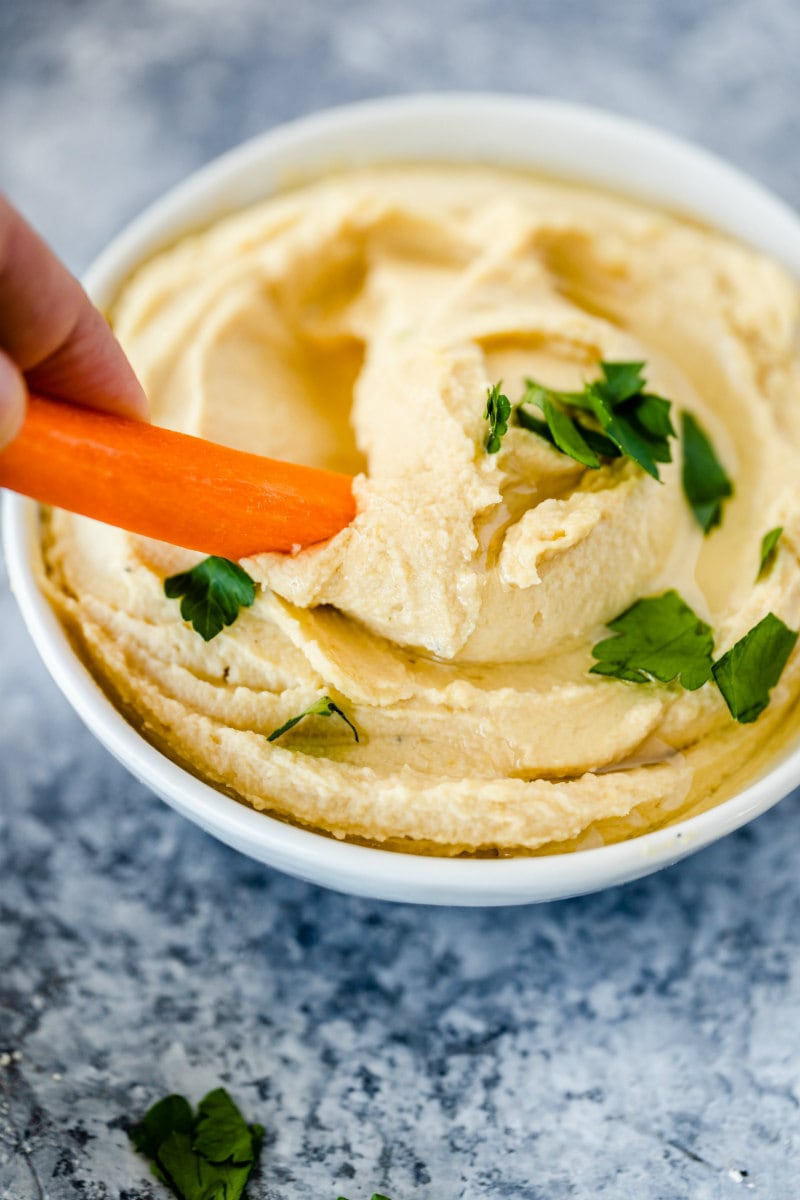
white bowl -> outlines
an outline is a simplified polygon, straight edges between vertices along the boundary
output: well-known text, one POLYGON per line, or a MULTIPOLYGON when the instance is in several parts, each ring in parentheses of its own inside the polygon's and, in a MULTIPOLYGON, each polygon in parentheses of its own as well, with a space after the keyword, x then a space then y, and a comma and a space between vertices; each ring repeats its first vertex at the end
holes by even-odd
MULTIPOLYGON (((385 99, 338 109, 297 121, 250 141, 202 169, 138 217, 99 257, 84 280, 97 305, 107 306, 133 267, 186 232, 294 183, 343 166, 392 161, 486 162, 524 167, 608 187, 697 217, 770 254, 800 277, 800 219, 774 196, 710 154, 632 121, 555 101, 473 94, 385 99)), ((246 807, 192 776, 149 744, 114 708, 78 657, 36 583, 38 548, 35 503, 7 494, 4 509, 4 541, 11 584, 33 640, 56 683, 94 734, 134 775, 190 820, 243 853, 298 877, 349 893, 396 901, 460 905, 501 905, 550 900, 584 893, 638 878, 676 861, 736 829, 776 803, 800 781, 800 749, 788 752, 756 783, 707 812, 624 843, 569 854, 500 860, 444 859, 402 854, 350 844, 294 827, 246 807)))

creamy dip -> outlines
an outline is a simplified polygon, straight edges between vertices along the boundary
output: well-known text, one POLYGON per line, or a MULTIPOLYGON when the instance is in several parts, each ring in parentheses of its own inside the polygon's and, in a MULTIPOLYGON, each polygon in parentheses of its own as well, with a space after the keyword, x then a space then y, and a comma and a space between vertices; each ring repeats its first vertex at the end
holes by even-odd
POLYGON ((695 691, 590 676, 591 650, 611 620, 638 599, 673 587, 715 631, 717 652, 735 643, 770 610, 796 630, 800 625, 799 515, 800 389, 797 288, 776 264, 712 231, 617 197, 494 168, 403 166, 342 174, 229 217, 144 264, 128 281, 109 315, 148 394, 156 422, 243 449, 356 474, 357 519, 330 542, 290 556, 263 554, 242 564, 261 586, 254 606, 206 645, 164 595, 163 578, 201 558, 58 511, 44 526, 48 592, 98 677, 144 734, 197 773, 258 808, 332 834, 430 853, 530 853, 585 846, 631 836, 728 795, 793 730, 800 657, 794 654, 756 724, 736 725, 712 682, 695 691), (512 425, 498 454, 486 453, 485 395, 499 379, 513 401, 529 375, 554 388, 579 389, 603 360, 644 360, 649 388, 698 416, 735 484, 720 528, 704 538, 681 491, 679 444, 657 483, 626 457, 590 471, 526 430, 512 425), (343 721, 310 716, 274 744, 264 736, 326 694, 333 696, 361 731, 358 744, 343 721), (775 566, 756 584, 761 537, 778 524, 784 527, 775 566))

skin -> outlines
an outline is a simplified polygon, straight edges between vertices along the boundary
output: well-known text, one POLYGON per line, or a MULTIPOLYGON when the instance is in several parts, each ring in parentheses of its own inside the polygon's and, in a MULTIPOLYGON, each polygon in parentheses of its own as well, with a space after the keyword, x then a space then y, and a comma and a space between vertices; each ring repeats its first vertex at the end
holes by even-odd
POLYGON ((148 419, 147 399, 119 345, 100 312, 92 304, 80 284, 4 196, 0 195, 0 450, 17 435, 24 419, 27 392, 33 390, 54 398, 139 419, 148 419))

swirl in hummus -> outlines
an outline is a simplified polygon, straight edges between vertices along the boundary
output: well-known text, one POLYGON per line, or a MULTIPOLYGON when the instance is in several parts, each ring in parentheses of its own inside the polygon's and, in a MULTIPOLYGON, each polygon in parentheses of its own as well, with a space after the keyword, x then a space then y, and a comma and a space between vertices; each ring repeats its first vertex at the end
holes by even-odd
POLYGON ((111 320, 148 393, 156 422, 250 451, 353 473, 359 516, 331 541, 292 556, 264 554, 242 564, 261 587, 254 606, 206 645, 164 596, 163 578, 200 558, 57 511, 45 521, 44 548, 48 592, 98 678, 148 737, 192 770, 262 810, 338 836, 438 854, 547 852, 615 841, 716 802, 763 768, 794 728, 800 657, 793 653, 765 712, 754 725, 736 725, 712 682, 693 693, 674 685, 642 685, 590 676, 591 650, 611 620, 638 599, 673 587, 714 630, 718 649, 727 649, 771 610, 794 629, 800 624, 799 514, 800 390, 797 287, 780 268, 759 254, 692 223, 607 194, 494 168, 406 166, 344 173, 231 216, 144 264, 121 290, 111 320), (648 385, 702 422, 736 486, 720 528, 704 539, 681 492, 679 445, 659 484, 626 457, 589 471, 527 430, 511 426, 497 455, 485 451, 487 389, 499 379, 514 398, 528 375, 559 389, 579 389, 601 360, 645 360, 648 385), (329 692, 361 731, 359 744, 340 720, 307 719, 273 745, 265 735, 329 692), (779 524, 784 530, 772 572, 756 584, 761 537, 779 524))

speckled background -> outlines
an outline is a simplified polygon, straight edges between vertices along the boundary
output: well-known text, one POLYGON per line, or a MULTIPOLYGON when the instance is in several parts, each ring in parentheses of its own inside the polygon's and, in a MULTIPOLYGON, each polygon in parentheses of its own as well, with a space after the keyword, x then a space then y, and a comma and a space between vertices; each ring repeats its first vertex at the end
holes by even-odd
MULTIPOLYGON (((0 1196, 7 1200, 153 1200, 166 1194, 127 1145, 125 1122, 170 1088, 197 1098, 220 1080, 269 1135, 250 1200, 365 1198, 378 1189, 398 1200, 558 1200, 562 1198, 798 1200, 800 1188, 800 803, 796 795, 749 828, 677 867, 630 887, 556 905, 484 912, 417 909, 352 900, 279 876, 217 845, 134 783, 84 731, 39 665, 0 573, 0 1196)), ((421 89, 486 88, 566 96, 643 117, 724 153, 796 205, 800 200, 800 9, 795 0, 539 0, 338 0, 138 0, 2 0, 0 7, 0 182, 77 271, 145 203, 218 151, 285 118, 357 97, 421 89)))

